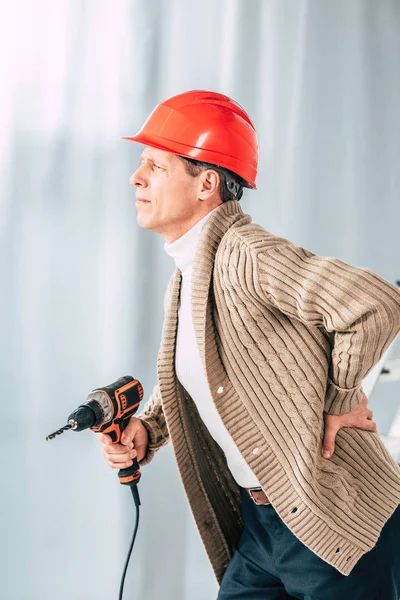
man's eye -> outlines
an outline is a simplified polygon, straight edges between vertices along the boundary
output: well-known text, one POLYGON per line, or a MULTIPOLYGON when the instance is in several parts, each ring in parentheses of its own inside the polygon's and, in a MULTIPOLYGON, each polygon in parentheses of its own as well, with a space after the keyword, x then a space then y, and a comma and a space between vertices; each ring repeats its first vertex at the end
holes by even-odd
MULTIPOLYGON (((151 161, 149 161, 150 168, 152 169, 156 168, 157 169, 163 170, 165 168, 151 161)), ((145 161, 144 159, 141 159, 141 165, 143 165, 145 161)))

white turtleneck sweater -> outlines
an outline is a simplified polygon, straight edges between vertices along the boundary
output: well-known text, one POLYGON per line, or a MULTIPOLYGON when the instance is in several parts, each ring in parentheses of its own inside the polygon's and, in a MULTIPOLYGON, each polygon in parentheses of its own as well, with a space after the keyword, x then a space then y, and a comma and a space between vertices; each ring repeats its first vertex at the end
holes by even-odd
POLYGON ((192 398, 203 421, 214 439, 225 453, 228 466, 236 482, 243 487, 258 487, 260 484, 240 453, 232 438, 225 427, 215 407, 209 388, 198 349, 192 319, 191 305, 192 285, 191 278, 194 259, 201 231, 206 222, 214 211, 211 211, 185 234, 173 243, 165 243, 164 248, 167 254, 175 260, 176 267, 181 271, 182 275, 180 302, 178 313, 178 324, 176 348, 176 360, 175 365, 177 377, 192 398))

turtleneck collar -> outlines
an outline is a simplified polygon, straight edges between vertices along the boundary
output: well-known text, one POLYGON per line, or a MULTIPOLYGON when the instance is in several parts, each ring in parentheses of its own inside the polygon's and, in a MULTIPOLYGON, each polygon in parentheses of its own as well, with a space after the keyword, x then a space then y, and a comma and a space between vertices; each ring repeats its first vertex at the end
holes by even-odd
POLYGON ((218 207, 216 207, 195 224, 192 228, 174 242, 170 243, 165 242, 164 247, 165 252, 175 260, 176 267, 184 274, 186 272, 192 267, 201 232, 204 226, 207 221, 218 207))

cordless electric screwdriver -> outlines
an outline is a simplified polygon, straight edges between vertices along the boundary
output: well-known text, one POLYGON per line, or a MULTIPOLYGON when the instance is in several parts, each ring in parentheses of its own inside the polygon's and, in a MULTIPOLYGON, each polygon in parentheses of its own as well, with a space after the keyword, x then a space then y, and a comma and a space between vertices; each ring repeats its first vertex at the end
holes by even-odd
MULTIPOLYGON (((122 433, 130 418, 136 413, 144 393, 142 385, 130 375, 120 378, 110 385, 93 390, 89 395, 86 402, 80 406, 69 415, 67 425, 47 436, 45 440, 50 440, 67 430, 80 431, 90 428, 94 432, 108 434, 113 443, 120 443, 122 433)), ((119 599, 122 600, 123 587, 128 564, 138 528, 140 500, 137 485, 141 475, 136 456, 131 467, 119 470, 118 475, 121 484, 128 485, 131 490, 136 507, 137 517, 132 540, 123 572, 120 589, 119 599)))

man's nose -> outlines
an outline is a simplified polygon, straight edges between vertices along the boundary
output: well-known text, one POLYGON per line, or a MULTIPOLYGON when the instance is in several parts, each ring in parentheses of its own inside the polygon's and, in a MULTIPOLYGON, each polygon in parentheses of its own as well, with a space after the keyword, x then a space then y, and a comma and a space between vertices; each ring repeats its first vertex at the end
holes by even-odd
POLYGON ((129 183, 134 186, 145 186, 146 184, 145 179, 142 173, 141 172, 141 167, 139 167, 131 176, 129 180, 129 183))

